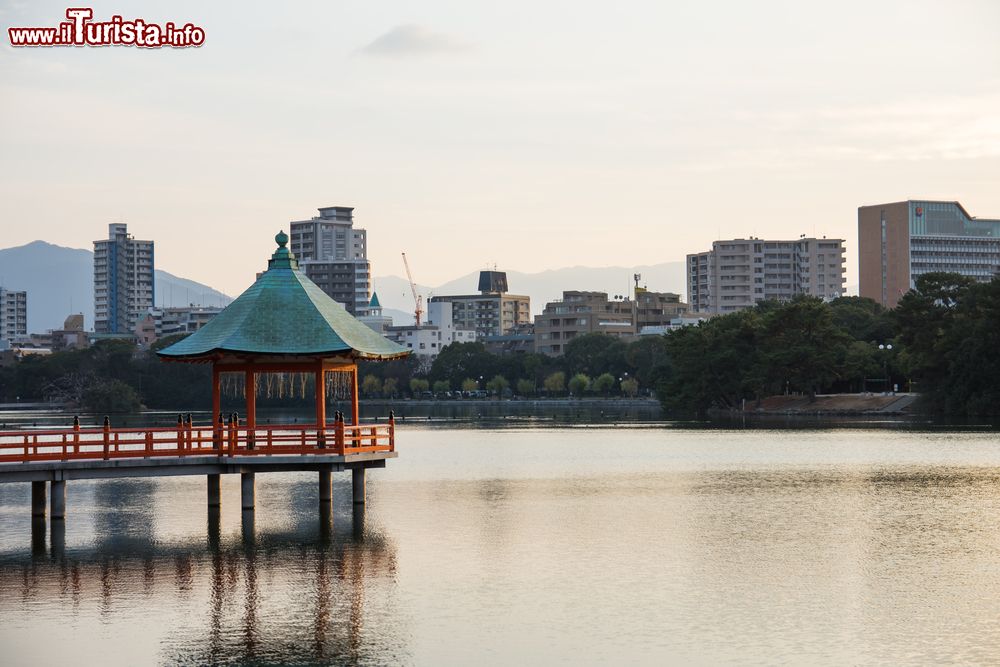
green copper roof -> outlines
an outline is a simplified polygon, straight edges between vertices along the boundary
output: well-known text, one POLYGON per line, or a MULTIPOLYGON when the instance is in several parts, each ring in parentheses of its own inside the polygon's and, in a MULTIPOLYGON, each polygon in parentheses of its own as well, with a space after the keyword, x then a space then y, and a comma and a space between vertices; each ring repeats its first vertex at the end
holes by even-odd
POLYGON ((373 309, 381 308, 381 306, 376 292, 374 292, 369 304, 369 307, 373 309))
POLYGON ((268 270, 247 290, 194 334, 158 352, 161 357, 177 359, 202 357, 218 352, 243 353, 261 355, 300 355, 319 356, 343 354, 364 358, 395 358, 411 354, 409 350, 390 341, 356 319, 301 272, 294 255, 285 247, 289 238, 282 231, 275 238, 279 246, 269 262, 268 270))

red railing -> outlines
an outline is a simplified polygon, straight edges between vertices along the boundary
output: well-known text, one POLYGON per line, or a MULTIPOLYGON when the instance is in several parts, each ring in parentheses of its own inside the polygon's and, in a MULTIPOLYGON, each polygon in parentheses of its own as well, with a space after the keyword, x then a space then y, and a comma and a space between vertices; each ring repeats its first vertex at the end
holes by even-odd
POLYGON ((289 425, 273 425, 251 428, 233 423, 212 426, 194 425, 189 421, 178 423, 176 427, 111 428, 106 421, 104 428, 78 428, 61 430, 0 431, 0 462, 65 461, 83 459, 117 459, 150 457, 207 456, 231 457, 235 456, 308 455, 351 454, 394 451, 394 419, 385 424, 348 425, 339 420, 321 429, 315 426, 289 425))

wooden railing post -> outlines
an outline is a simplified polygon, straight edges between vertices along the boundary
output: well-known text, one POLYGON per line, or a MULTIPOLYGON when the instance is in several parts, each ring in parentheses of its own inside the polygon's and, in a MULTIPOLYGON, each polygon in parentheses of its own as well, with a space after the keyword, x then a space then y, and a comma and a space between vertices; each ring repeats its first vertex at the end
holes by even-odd
POLYGON ((185 426, 186 436, 186 443, 188 451, 193 450, 193 424, 191 412, 186 415, 186 422, 185 426))
POLYGON ((335 431, 336 449, 337 453, 343 455, 345 452, 344 423, 342 414, 338 410, 335 420, 335 431))
POLYGON ((390 409, 389 418, 388 432, 389 436, 389 451, 394 451, 394 436, 395 422, 394 411, 390 409))
POLYGON ((238 436, 238 416, 235 412, 230 415, 229 444, 229 456, 231 457, 235 456, 238 436))
MULTIPOLYGON (((80 421, 78 416, 74 416, 72 430, 73 428, 72 449, 73 455, 79 451, 80 425, 80 421)), ((68 459, 68 456, 63 457, 68 459)))
POLYGON ((106 415, 104 419, 103 430, 103 457, 106 461, 109 459, 110 447, 110 421, 109 416, 106 415))
POLYGON ((184 431, 183 418, 181 414, 177 414, 177 418, 176 437, 177 443, 177 450, 179 455, 183 455, 184 447, 184 431))
POLYGON ((152 431, 145 431, 145 452, 147 458, 151 456, 153 451, 153 435, 152 431))
POLYGON ((215 425, 213 436, 213 447, 219 451, 220 456, 223 450, 222 445, 223 433, 225 429, 225 422, 224 415, 220 412, 218 415, 218 419, 215 425))

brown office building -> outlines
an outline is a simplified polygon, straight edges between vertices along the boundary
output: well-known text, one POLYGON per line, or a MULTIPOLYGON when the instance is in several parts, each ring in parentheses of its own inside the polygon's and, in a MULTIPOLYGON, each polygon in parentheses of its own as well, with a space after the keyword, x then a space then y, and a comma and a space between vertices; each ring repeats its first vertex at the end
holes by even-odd
POLYGON ((1000 271, 1000 220, 975 219, 957 202, 907 200, 894 203, 858 207, 859 257, 859 293, 889 308, 894 307, 902 296, 913 287, 917 276, 931 272, 952 272, 987 282, 1000 271))

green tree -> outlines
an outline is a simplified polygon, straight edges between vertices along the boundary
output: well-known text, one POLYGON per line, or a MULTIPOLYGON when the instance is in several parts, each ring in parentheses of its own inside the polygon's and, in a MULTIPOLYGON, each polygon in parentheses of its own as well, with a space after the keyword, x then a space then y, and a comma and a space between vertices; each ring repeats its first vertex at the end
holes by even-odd
POLYGON ((487 390, 493 394, 501 397, 509 387, 510 383, 506 378, 498 374, 486 383, 487 390))
POLYGON ((547 376, 544 381, 543 386, 548 394, 559 394, 565 391, 566 387, 566 378, 565 373, 561 371, 557 371, 547 376))
POLYGON ((576 396, 580 396, 590 388, 591 380, 585 373, 578 373, 569 380, 569 389, 572 395, 576 396))
POLYGON ((622 380, 621 385, 621 390, 624 395, 630 398, 634 398, 637 396, 639 389, 639 382, 632 378, 622 380))
POLYGON ((450 391, 451 385, 449 381, 445 380, 438 380, 433 383, 433 390, 435 394, 443 394, 450 391))
POLYGON ((593 383, 592 387, 595 392, 606 395, 613 389, 616 382, 615 378, 609 373, 604 373, 593 380, 593 383))
POLYGON ((361 393, 367 397, 371 397, 380 392, 383 385, 382 381, 374 375, 366 375, 362 382, 361 389, 361 393))
POLYGON ((533 381, 521 378, 517 380, 516 385, 518 395, 525 396, 534 395, 536 387, 533 381))
POLYGON ((431 380, 447 380, 454 386, 458 386, 464 378, 491 377, 498 373, 499 357, 488 352, 482 343, 453 343, 442 349, 432 364, 430 372, 431 380))
POLYGON ((398 380, 395 378, 386 378, 383 382, 382 392, 385 397, 395 398, 397 390, 398 380))
POLYGON ((131 386, 119 380, 111 379, 95 382, 83 393, 83 406, 89 411, 107 414, 133 412, 140 410, 142 406, 137 393, 131 386))
POLYGON ((764 364, 766 371, 755 373, 755 384, 762 387, 770 380, 783 380, 789 389, 806 393, 813 401, 817 392, 841 377, 842 365, 850 340, 848 336, 834 325, 830 307, 816 297, 799 297, 769 313, 764 318, 761 345, 765 355, 764 364))
POLYGON ((846 296, 835 299, 829 303, 833 324, 854 340, 864 342, 879 342, 891 339, 894 335, 894 326, 890 311, 885 310, 882 306, 872 299, 858 296, 846 296))
POLYGON ((760 361, 760 317, 755 309, 715 317, 696 326, 683 327, 666 335, 666 350, 669 366, 663 366, 655 379, 654 390, 665 407, 670 410, 703 414, 713 407, 731 409, 741 404, 742 400, 765 390, 765 368, 760 361))
POLYGON ((479 385, 478 381, 471 378, 466 378, 461 381, 461 388, 463 392, 471 392, 479 390, 479 385))
POLYGON ((653 387, 658 379, 669 373, 669 361, 666 335, 644 335, 627 347, 625 354, 625 358, 630 376, 636 378, 642 386, 653 387))
POLYGON ((422 392, 428 391, 430 384, 428 380, 421 378, 410 378, 409 385, 411 394, 415 397, 422 392))
POLYGON ((617 377, 627 370, 626 355, 627 345, 618 338, 607 334, 599 333, 592 333, 575 337, 566 345, 561 360, 562 368, 569 373, 581 373, 594 376, 607 372, 617 377))

